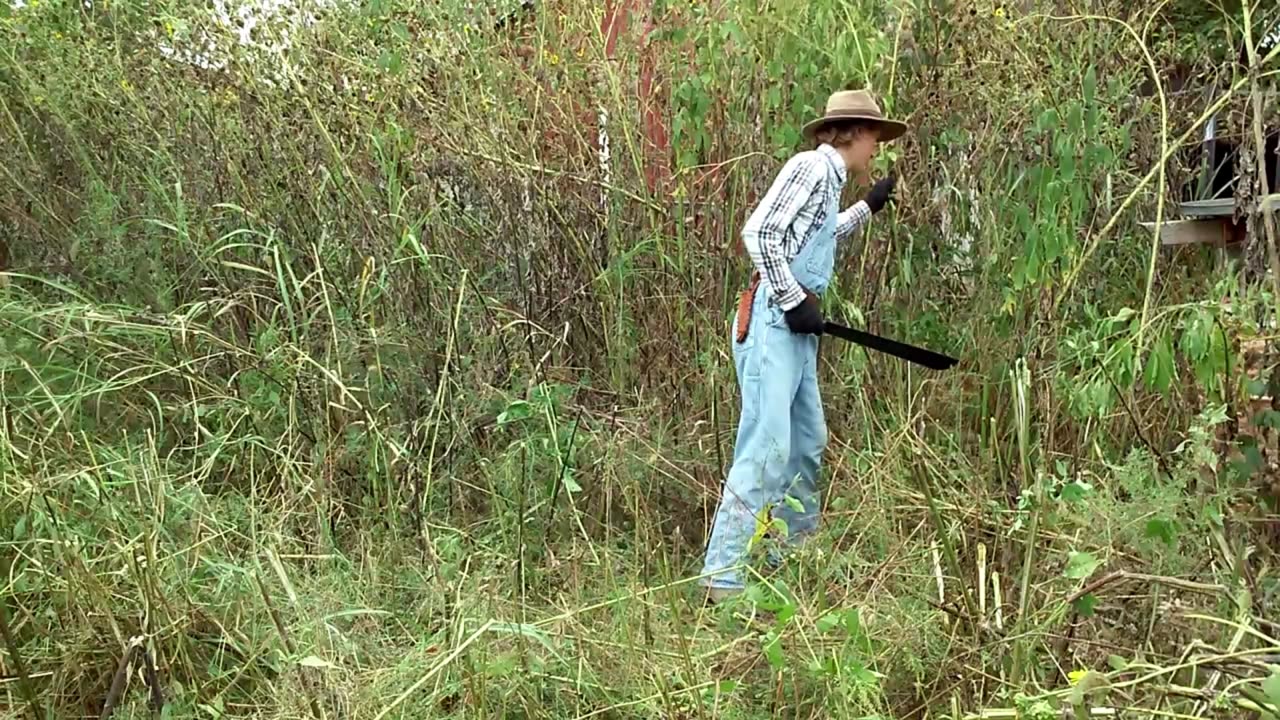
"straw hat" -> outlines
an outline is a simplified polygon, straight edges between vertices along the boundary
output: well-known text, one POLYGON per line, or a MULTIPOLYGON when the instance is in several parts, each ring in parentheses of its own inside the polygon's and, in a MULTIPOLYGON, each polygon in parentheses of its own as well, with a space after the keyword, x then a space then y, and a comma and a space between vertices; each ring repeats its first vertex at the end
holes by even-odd
POLYGON ((806 124, 803 129, 804 136, 811 139, 816 131, 828 123, 835 121, 854 119, 871 121, 880 127, 880 141, 885 142, 893 140, 904 134, 907 128, 905 123, 885 118, 881 110, 871 93, 865 90, 841 91, 832 94, 828 100, 825 115, 806 124))

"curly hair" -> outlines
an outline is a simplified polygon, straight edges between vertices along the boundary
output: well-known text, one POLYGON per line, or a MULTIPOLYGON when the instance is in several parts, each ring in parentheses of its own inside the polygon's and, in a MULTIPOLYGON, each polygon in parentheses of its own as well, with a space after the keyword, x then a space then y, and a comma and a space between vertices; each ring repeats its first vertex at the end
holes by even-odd
POLYGON ((874 121, 853 119, 831 121, 814 131, 813 137, 817 145, 829 144, 835 147, 842 147, 849 144, 855 140, 859 133, 868 130, 873 130, 878 126, 874 121))

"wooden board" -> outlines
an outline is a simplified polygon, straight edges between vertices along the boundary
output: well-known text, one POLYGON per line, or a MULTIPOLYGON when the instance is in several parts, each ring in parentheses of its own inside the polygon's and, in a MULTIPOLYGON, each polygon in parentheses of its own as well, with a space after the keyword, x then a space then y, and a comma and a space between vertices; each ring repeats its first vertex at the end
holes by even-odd
MULTIPOLYGON (((1219 198, 1215 199, 1183 202, 1179 203, 1179 214, 1184 217, 1195 218, 1217 218, 1230 217, 1234 215, 1236 207, 1235 198, 1219 198)), ((1280 211, 1280 193, 1269 195, 1262 199, 1259 205, 1262 212, 1271 212, 1280 211)))
MULTIPOLYGON (((1167 246, 1198 244, 1224 245, 1232 242, 1234 234, 1229 218, 1218 218, 1216 219, 1189 219, 1164 221, 1160 228, 1161 244, 1167 246)), ((1151 222, 1141 222, 1142 227, 1151 230, 1156 224, 1151 222)))
POLYGON ((1215 199, 1183 202, 1179 203, 1179 214, 1185 217, 1200 218, 1207 218, 1230 217, 1234 214, 1236 204, 1234 198, 1219 198, 1215 199))

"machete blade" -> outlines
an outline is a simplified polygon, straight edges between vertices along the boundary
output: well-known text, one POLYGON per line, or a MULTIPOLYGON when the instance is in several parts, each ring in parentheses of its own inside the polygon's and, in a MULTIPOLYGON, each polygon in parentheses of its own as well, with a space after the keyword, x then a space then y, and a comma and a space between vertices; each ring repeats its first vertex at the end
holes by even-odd
POLYGON ((932 351, 885 338, 827 321, 824 325, 824 333, 867 347, 934 370, 946 370, 956 365, 959 361, 955 358, 932 351))

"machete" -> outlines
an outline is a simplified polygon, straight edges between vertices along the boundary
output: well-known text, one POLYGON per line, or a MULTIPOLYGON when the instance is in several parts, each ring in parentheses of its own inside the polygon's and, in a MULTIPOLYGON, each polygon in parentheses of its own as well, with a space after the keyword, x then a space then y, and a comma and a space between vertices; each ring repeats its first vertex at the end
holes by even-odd
POLYGON ((958 359, 932 351, 874 335, 830 322, 824 322, 824 333, 867 347, 934 370, 945 370, 957 365, 958 359))

